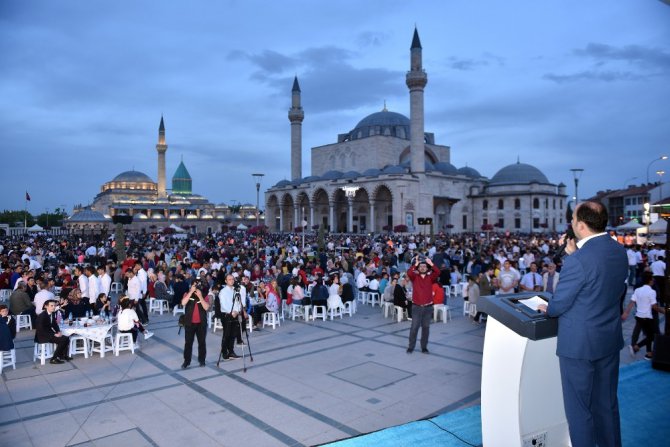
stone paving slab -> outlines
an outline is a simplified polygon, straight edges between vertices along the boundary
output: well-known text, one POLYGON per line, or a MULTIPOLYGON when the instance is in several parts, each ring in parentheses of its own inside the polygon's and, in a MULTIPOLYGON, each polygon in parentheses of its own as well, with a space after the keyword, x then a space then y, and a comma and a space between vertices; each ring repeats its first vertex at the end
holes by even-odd
MULTIPOLYGON (((184 333, 177 334, 177 318, 169 314, 151 316, 150 328, 156 335, 134 353, 78 358, 63 365, 32 363, 33 331, 21 331, 17 337, 17 370, 4 369, 0 383, 0 438, 5 446, 184 446, 288 446, 317 445, 440 414, 480 403, 481 362, 485 325, 474 325, 459 312, 453 311, 451 322, 431 324, 430 354, 405 354, 410 323, 384 318, 379 309, 360 304, 358 314, 333 321, 285 321, 275 329, 267 328, 250 334, 253 363, 245 350, 247 373, 241 359, 216 364, 221 342, 221 331, 207 334, 207 366, 201 369, 193 357, 190 368, 181 370, 184 333)), ((624 323, 625 336, 629 339, 633 320, 624 323)), ((621 363, 634 361, 623 349, 621 363)), ((451 299, 450 304, 460 310, 461 301, 451 299)))

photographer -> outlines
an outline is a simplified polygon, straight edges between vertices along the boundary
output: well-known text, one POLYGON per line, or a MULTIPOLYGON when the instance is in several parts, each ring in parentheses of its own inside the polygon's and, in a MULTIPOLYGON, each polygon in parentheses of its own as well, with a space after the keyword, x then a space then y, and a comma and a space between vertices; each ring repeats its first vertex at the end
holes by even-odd
POLYGON ((191 286, 189 290, 181 300, 181 304, 185 309, 184 325, 185 331, 184 360, 182 365, 182 369, 186 369, 190 364, 192 356, 192 348, 195 336, 197 336, 198 342, 198 362, 201 367, 205 367, 206 351, 207 313, 209 308, 209 304, 203 295, 201 282, 196 281, 191 286))
POLYGON ((221 353, 224 360, 235 359, 240 358, 234 351, 234 342, 237 334, 240 329, 240 323, 238 320, 246 306, 246 289, 240 286, 240 284, 235 282, 235 279, 232 274, 227 274, 225 280, 225 285, 219 293, 219 309, 216 310, 222 321, 224 328, 224 332, 221 349, 221 353))

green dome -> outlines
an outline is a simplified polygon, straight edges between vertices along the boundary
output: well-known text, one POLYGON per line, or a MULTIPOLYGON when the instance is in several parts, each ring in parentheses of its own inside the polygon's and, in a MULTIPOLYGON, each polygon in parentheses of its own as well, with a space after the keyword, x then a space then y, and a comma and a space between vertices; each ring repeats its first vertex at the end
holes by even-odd
POLYGON ((172 194, 185 194, 187 195, 192 193, 192 179, 182 160, 179 165, 173 176, 172 181, 172 194))

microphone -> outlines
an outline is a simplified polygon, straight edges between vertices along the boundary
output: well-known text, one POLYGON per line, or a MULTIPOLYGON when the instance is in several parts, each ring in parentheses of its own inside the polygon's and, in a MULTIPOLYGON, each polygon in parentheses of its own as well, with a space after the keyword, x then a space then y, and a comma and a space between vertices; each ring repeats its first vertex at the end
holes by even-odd
POLYGON ((555 256, 555 258, 562 258, 564 255, 567 248, 568 242, 569 240, 573 240, 576 239, 576 236, 573 229, 571 225, 568 225, 568 227, 565 234, 564 242, 559 248, 555 256))

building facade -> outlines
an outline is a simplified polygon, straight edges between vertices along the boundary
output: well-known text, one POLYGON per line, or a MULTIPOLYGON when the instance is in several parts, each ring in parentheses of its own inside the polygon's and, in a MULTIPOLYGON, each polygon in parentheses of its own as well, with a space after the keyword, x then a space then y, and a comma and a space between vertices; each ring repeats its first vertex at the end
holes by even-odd
POLYGON ((301 177, 302 125, 305 115, 301 105, 301 92, 297 77, 293 81, 291 108, 288 113, 291 129, 291 180, 282 180, 265 192, 265 222, 272 231, 293 231, 305 221, 308 228, 324 227, 335 232, 381 232, 404 226, 410 231, 429 230, 418 225, 418 218, 432 218, 433 231, 460 232, 478 231, 489 224, 501 231, 531 232, 564 230, 565 224, 566 185, 551 183, 543 173, 533 166, 518 162, 503 168, 490 180, 471 167, 457 168, 450 163, 451 147, 435 143, 434 134, 424 130, 424 92, 428 78, 422 64, 422 48, 418 33, 415 29, 410 50, 410 68, 404 80, 409 91, 410 117, 385 109, 365 117, 350 131, 338 135, 336 143, 311 148, 311 176, 301 177))

